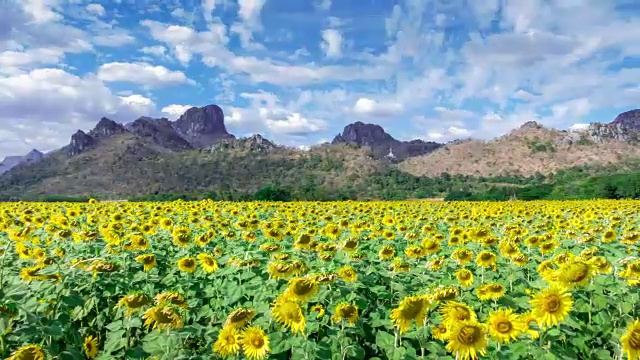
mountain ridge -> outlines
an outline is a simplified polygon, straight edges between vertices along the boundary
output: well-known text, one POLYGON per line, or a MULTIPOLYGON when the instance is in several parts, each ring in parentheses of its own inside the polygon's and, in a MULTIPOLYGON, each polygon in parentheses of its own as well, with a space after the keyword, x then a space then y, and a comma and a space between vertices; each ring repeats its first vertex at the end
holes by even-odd
POLYGON ((333 189, 342 184, 362 184, 371 174, 388 169, 397 169, 414 176, 438 176, 444 173, 482 176, 501 175, 529 175, 552 172, 582 164, 616 165, 630 158, 640 158, 634 111, 608 123, 594 123, 579 131, 549 129, 536 122, 528 122, 500 137, 487 141, 470 139, 456 140, 443 144, 418 140, 398 141, 379 125, 356 122, 350 124, 328 144, 314 146, 306 150, 293 149, 276 144, 258 134, 244 138, 237 138, 226 130, 223 114, 218 106, 209 105, 201 108, 191 108, 175 121, 164 118, 141 117, 124 125, 103 117, 94 128, 87 132, 80 130, 73 134, 68 145, 35 162, 19 164, 0 176, 0 196, 16 197, 50 193, 69 195, 94 193, 115 196, 129 196, 152 192, 223 189, 253 190, 271 182, 333 189))

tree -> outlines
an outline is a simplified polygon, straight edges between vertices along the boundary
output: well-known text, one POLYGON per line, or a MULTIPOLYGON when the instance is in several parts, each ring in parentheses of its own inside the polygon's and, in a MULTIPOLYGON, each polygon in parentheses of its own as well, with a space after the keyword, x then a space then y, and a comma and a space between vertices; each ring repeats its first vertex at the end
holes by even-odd
POLYGON ((268 185, 257 191, 252 198, 257 201, 292 201, 292 196, 291 191, 288 189, 278 187, 274 185, 268 185))

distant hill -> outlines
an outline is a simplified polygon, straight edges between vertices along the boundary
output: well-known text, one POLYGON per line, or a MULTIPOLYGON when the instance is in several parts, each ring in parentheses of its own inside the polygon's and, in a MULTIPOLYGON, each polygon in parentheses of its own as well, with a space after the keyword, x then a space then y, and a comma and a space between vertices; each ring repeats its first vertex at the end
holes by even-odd
POLYGON ((44 195, 95 195, 107 198, 124 198, 152 194, 196 192, 250 193, 270 184, 294 188, 314 198, 321 191, 330 194, 348 192, 348 197, 369 198, 397 198, 404 194, 426 196, 434 193, 428 186, 437 186, 439 194, 446 190, 449 182, 446 175, 454 175, 482 177, 527 177, 553 173, 582 165, 599 166, 609 172, 623 168, 627 162, 640 158, 638 121, 639 110, 623 113, 609 124, 595 123, 580 131, 564 131, 546 128, 534 122, 527 123, 505 135, 490 141, 458 140, 445 145, 432 142, 396 140, 380 126, 358 122, 348 125, 331 143, 302 150, 279 145, 257 134, 246 138, 237 138, 226 130, 223 111, 216 105, 190 108, 175 121, 159 118, 142 117, 124 125, 107 118, 100 119, 92 130, 86 132, 79 130, 71 136, 69 144, 44 156, 34 151, 29 156, 4 160, 9 170, 0 176, 0 199, 32 199, 44 195), (417 178, 425 176, 441 179, 432 181, 417 178))
POLYGON ((388 158, 399 161, 411 157, 426 154, 439 148, 442 144, 431 142, 425 142, 421 140, 403 141, 397 140, 385 131, 381 126, 373 124, 366 124, 362 122, 356 122, 346 126, 341 134, 339 134, 333 139, 332 144, 343 144, 348 143, 360 146, 366 146, 370 148, 374 157, 379 158, 388 158))
MULTIPOLYGON (((528 176, 538 173, 547 174, 575 166, 584 165, 601 165, 622 164, 628 160, 640 158, 640 130, 637 126, 636 117, 621 114, 616 120, 608 124, 592 123, 586 129, 578 131, 567 131, 546 128, 535 122, 529 122, 501 137, 488 141, 483 141, 470 139, 454 141, 429 154, 406 159, 398 166, 401 170, 419 176, 437 176, 443 173, 482 176, 500 176, 505 175, 528 176)), ((624 114, 640 114, 639 110, 624 114)))
POLYGON ((26 163, 34 163, 40 161, 44 157, 43 153, 39 151, 34 149, 27 154, 23 156, 9 156, 4 159, 0 164, 0 174, 2 174, 21 164, 26 163))

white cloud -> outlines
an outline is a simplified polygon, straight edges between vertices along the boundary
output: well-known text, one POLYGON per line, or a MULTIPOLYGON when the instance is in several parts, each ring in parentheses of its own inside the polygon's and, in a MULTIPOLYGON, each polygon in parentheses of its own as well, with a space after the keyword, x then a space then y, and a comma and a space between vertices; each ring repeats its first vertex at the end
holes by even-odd
POLYGON ((305 118, 302 114, 289 112, 283 109, 276 109, 260 108, 259 112, 261 116, 265 121, 266 125, 271 132, 282 135, 302 136, 306 136, 310 134, 320 132, 326 129, 326 124, 323 120, 305 118))
POLYGON ((343 38, 341 32, 335 29, 326 29, 322 31, 322 36, 323 40, 320 47, 324 52, 327 57, 336 58, 342 56, 342 46, 343 38))
POLYGON ((98 16, 104 16, 105 14, 105 10, 103 6, 99 4, 95 3, 91 3, 86 6, 85 9, 91 13, 92 13, 98 16))
POLYGON ((33 19, 35 23, 43 23, 56 21, 62 19, 62 15, 57 12, 58 1, 54 0, 24 0, 23 4, 23 8, 33 19))
POLYGON ((186 112, 189 108, 194 107, 191 105, 187 105, 171 104, 173 105, 166 106, 161 109, 161 112, 170 116, 173 118, 177 118, 179 117, 186 112))
POLYGON ((122 122, 129 121, 141 115, 148 115, 154 113, 155 105, 150 99, 136 94, 125 97, 116 96, 95 76, 80 77, 59 69, 45 68, 18 75, 0 78, 0 109, 0 121, 3 130, 0 136, 0 157, 12 154, 25 154, 33 148, 44 150, 56 149, 68 143, 70 135, 78 129, 90 130, 103 115, 122 122))
POLYGON ((117 32, 103 33, 98 35, 93 38, 93 43, 99 46, 110 47, 118 47, 134 43, 136 40, 134 37, 124 32, 120 31, 121 32, 117 32))
POLYGON ((380 102, 369 98, 361 97, 355 103, 352 110, 355 114, 374 117, 388 117, 397 116, 403 109, 402 105, 398 103, 394 102, 380 102))
POLYGON ((144 47, 140 50, 141 52, 149 55, 153 55, 159 57, 163 57, 165 56, 167 51, 166 47, 165 47, 161 45, 154 45, 156 46, 152 46, 144 47))
POLYGON ((266 2, 266 0, 238 0, 238 7, 239 5, 238 15, 242 20, 245 23, 251 27, 255 27, 260 26, 260 16, 262 9, 266 2))
POLYGON ((99 79, 109 82, 125 82, 136 83, 151 87, 159 87, 180 84, 195 84, 195 82, 187 77, 182 71, 172 71, 162 66, 155 66, 145 63, 130 63, 114 62, 102 65, 99 69, 97 75, 99 79))
POLYGON ((332 0, 315 0, 314 4, 315 8, 319 10, 326 11, 330 9, 332 4, 332 0))

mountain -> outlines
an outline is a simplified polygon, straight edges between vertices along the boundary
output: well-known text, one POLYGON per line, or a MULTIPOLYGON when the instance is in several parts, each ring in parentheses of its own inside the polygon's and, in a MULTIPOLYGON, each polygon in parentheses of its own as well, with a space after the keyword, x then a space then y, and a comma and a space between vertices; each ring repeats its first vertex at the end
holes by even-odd
POLYGON ((101 118, 95 127, 87 133, 81 130, 77 131, 71 138, 70 144, 64 148, 69 156, 76 156, 86 151, 94 148, 101 142, 107 139, 128 134, 136 135, 139 139, 144 139, 166 149, 174 151, 186 151, 201 148, 208 148, 218 141, 236 138, 227 132, 224 122, 224 115, 220 107, 216 105, 209 105, 202 107, 193 107, 188 110, 173 123, 166 118, 141 117, 130 123, 123 125, 105 117, 101 118))
POLYGON ((536 173, 549 174, 559 170, 581 165, 604 165, 623 164, 627 161, 640 158, 640 147, 637 140, 640 131, 628 126, 624 119, 625 125, 615 121, 607 124, 599 123, 592 123, 586 129, 577 131, 567 131, 546 128, 536 122, 529 122, 501 137, 488 141, 484 141, 471 139, 451 142, 429 154, 405 159, 399 166, 401 170, 417 176, 437 176, 443 173, 482 176, 530 176, 536 173))
POLYGON ((181 116, 176 121, 173 126, 177 133, 192 144, 195 148, 205 148, 209 147, 219 140, 234 138, 234 136, 228 133, 224 124, 224 115, 222 109, 216 105, 208 105, 203 107, 193 107, 189 109, 181 116))
POLYGON ((620 114, 615 118, 613 122, 609 123, 612 125, 619 125, 625 128, 627 128, 633 131, 640 132, 640 109, 635 109, 620 114))
POLYGON ((370 147, 374 157, 379 158, 390 157, 396 160, 402 160, 411 157, 426 154, 438 148, 443 145, 433 142, 425 142, 421 140, 403 141, 397 140, 385 131, 381 126, 373 124, 367 124, 359 121, 348 125, 344 128, 342 133, 337 135, 333 140, 331 144, 341 144, 348 143, 357 145, 370 147))
POLYGON ((27 154, 23 156, 9 156, 4 159, 0 164, 0 174, 2 174, 21 164, 26 163, 35 163, 39 161, 44 157, 44 153, 34 149, 27 154))
MULTIPOLYGON (((626 112, 610 123, 594 123, 579 131, 566 131, 546 128, 535 122, 529 122, 501 137, 488 141, 470 139, 453 141, 445 145, 421 140, 397 141, 380 126, 358 122, 349 125, 329 144, 313 147, 305 151, 280 146, 259 135, 238 139, 227 132, 221 110, 215 105, 188 109, 176 122, 161 118, 142 117, 124 126, 104 117, 90 132, 79 131, 72 135, 69 145, 35 161, 25 161, 0 176, 0 199, 32 199, 42 195, 97 195, 108 198, 125 198, 149 194, 190 192, 249 193, 269 184, 292 187, 306 194, 320 192, 339 194, 347 189, 358 196, 397 198, 396 187, 403 186, 428 193, 432 187, 443 185, 419 176, 437 176, 443 173, 483 176, 527 176, 539 173, 547 174, 579 165, 600 165, 607 169, 617 169, 640 157, 640 150, 634 112, 626 112), (387 158, 390 150, 395 157, 392 162, 387 158)), ((16 161, 11 157, 8 164, 16 161)))

